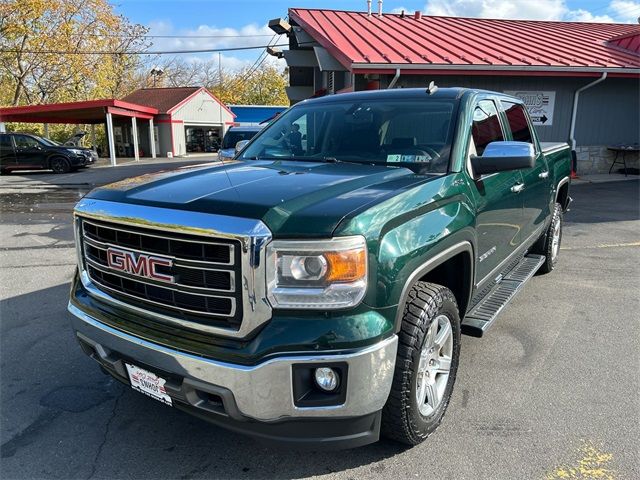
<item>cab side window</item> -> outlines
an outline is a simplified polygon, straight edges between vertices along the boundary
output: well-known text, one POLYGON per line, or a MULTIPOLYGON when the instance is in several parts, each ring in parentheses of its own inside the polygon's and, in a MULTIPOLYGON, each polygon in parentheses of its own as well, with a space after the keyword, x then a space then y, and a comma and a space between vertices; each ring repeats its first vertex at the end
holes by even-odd
POLYGON ((509 102, 503 101, 505 112, 512 135, 513 141, 519 141, 533 144, 533 136, 530 127, 523 105, 509 102))
POLYGON ((485 149, 488 144, 495 141, 504 141, 504 137, 499 120, 498 111, 494 102, 490 100, 481 100, 474 110, 472 128, 472 136, 478 156, 482 156, 485 149))
POLYGON ((10 135, 0 135, 0 149, 4 150, 9 151, 13 149, 13 148, 10 135))
POLYGON ((14 138, 16 145, 17 149, 27 149, 36 148, 40 145, 36 140, 31 137, 24 135, 15 135, 14 138))

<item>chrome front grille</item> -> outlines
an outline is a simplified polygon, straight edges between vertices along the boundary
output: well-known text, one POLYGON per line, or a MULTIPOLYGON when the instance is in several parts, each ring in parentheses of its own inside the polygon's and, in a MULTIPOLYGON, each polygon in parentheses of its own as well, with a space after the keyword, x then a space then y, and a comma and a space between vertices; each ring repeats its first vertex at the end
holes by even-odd
POLYGON ((81 219, 82 249, 85 270, 90 280, 100 289, 125 302, 144 307, 149 311, 177 316, 183 319, 205 324, 236 327, 242 322, 242 304, 240 293, 236 288, 239 271, 239 245, 237 241, 195 237, 173 233, 163 233, 150 230, 88 219, 81 219), (129 253, 134 258, 151 256, 169 260, 172 266, 158 266, 158 273, 172 277, 174 281, 170 283, 153 279, 146 276, 114 269, 109 263, 108 256, 110 249, 129 253))
POLYGON ((123 313, 104 317, 113 326, 160 343, 169 344, 171 338, 188 338, 190 342, 208 342, 207 335, 244 338, 271 318, 271 308, 266 298, 266 248, 272 234, 261 220, 186 211, 85 198, 76 205, 74 212, 76 241, 82 288, 91 298, 119 309, 123 313), (159 279, 143 274, 135 269, 114 269, 105 252, 115 249, 126 253, 136 262, 143 256, 165 260, 157 265, 156 273, 165 278, 159 279))

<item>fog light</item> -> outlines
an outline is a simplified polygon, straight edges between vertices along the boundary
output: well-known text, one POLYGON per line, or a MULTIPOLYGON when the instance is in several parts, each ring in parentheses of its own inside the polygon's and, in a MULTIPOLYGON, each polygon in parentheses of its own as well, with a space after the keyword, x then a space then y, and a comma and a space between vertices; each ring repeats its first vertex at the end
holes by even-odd
POLYGON ((339 383, 339 376, 337 372, 333 369, 328 367, 323 367, 315 369, 315 380, 317 385, 323 390, 329 392, 334 391, 338 387, 339 383))

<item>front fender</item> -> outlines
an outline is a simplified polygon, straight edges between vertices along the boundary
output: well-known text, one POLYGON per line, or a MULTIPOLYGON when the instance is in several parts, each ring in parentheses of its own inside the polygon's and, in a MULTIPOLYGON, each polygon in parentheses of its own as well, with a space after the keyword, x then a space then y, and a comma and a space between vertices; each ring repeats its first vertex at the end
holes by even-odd
MULTIPOLYGON (((440 178, 400 194, 371 208, 352 219, 339 234, 362 234, 367 240, 369 255, 369 288, 363 303, 378 309, 398 305, 402 302, 404 292, 431 269, 462 251, 469 252, 472 266, 476 251, 475 216, 463 183, 459 182, 456 174, 440 178), (416 277, 416 272, 422 273, 416 277)), ((473 282, 473 271, 468 281, 473 282)))

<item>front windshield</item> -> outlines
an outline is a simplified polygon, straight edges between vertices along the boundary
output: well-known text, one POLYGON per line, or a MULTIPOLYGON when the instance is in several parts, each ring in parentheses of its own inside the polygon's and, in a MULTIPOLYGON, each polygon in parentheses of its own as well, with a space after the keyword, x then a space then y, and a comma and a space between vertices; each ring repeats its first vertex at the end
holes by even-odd
POLYGON ((224 136, 222 148, 225 149, 231 148, 235 148, 236 144, 240 141, 245 140, 249 140, 255 136, 259 131, 239 131, 229 130, 224 136))
POLYGON ((427 98, 423 99, 389 99, 317 103, 300 104, 287 111, 262 132, 242 153, 239 158, 245 160, 268 159, 288 159, 314 161, 337 161, 382 164, 414 168, 423 173, 443 173, 447 171, 456 106, 456 100, 427 98))

